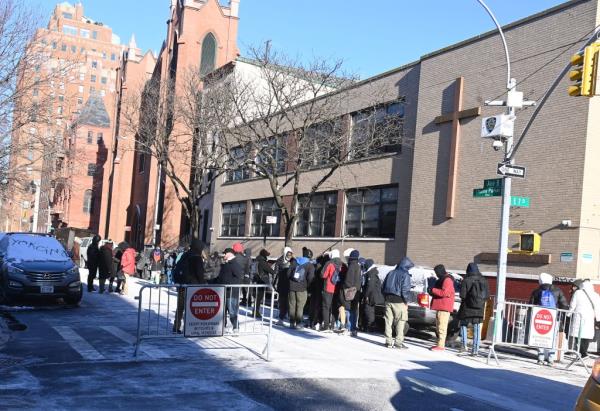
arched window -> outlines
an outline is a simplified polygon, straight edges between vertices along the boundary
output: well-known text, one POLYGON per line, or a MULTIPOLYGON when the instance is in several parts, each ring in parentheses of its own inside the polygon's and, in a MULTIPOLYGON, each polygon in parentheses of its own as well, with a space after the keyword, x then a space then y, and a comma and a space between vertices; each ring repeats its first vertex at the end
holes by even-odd
POLYGON ((217 46, 215 37, 212 33, 208 33, 205 37, 202 43, 201 55, 200 74, 203 76, 211 72, 215 69, 216 59, 216 52, 217 46))
POLYGON ((86 190, 84 194, 83 201, 83 212, 86 214, 91 214, 92 212, 93 199, 92 194, 92 190, 86 190))

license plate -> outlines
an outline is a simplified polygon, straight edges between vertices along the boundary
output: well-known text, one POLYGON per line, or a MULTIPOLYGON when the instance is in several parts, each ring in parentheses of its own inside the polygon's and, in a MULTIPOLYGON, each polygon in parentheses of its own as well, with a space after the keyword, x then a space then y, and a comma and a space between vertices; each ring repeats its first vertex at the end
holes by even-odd
POLYGON ((48 285, 42 285, 44 286, 40 286, 40 292, 43 294, 50 294, 54 293, 54 286, 48 285))

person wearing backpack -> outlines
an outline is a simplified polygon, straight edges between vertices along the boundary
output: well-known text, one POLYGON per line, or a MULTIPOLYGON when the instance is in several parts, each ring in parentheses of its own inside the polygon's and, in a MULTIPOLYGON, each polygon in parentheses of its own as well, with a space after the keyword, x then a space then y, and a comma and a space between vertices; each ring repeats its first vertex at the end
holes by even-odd
POLYGON ((291 260, 291 262, 288 274, 290 284, 289 289, 288 302, 289 308, 290 328, 295 329, 302 329, 304 307, 307 300, 307 293, 308 285, 313 281, 314 275, 314 266, 307 257, 298 257, 291 260))
POLYGON ((431 309, 436 311, 436 324, 437 344, 429 349, 432 351, 444 351, 447 333, 448 324, 450 319, 450 315, 454 309, 455 292, 454 285, 454 279, 446 270, 444 265, 440 264, 433 268, 435 273, 438 278, 434 286, 430 288, 429 293, 432 297, 431 309))
POLYGON ((372 332, 376 320, 375 315, 375 306, 384 304, 385 302, 382 292, 382 285, 377 267, 373 267, 374 261, 371 259, 367 259, 364 264, 364 268, 366 271, 365 277, 366 277, 362 292, 362 301, 361 305, 362 309, 362 329, 367 332, 372 332))
POLYGON ((331 311, 334 293, 335 293, 337 283, 339 282, 342 263, 340 259, 340 251, 336 249, 330 252, 329 255, 330 260, 326 262, 323 268, 321 276, 323 280, 323 289, 321 295, 322 318, 323 324, 320 328, 320 331, 326 333, 331 333, 333 332, 330 326, 331 322, 331 311))
POLYGON ((202 257, 203 243, 197 239, 193 239, 190 246, 190 249, 182 253, 176 262, 172 272, 173 281, 178 285, 177 308, 173 328, 173 333, 182 333, 181 324, 183 319, 185 306, 185 298, 186 288, 180 285, 197 284, 205 284, 204 271, 204 263, 202 257))
POLYGON ((483 320, 486 301, 489 297, 489 288, 488 283, 479 270, 477 264, 472 262, 468 264, 465 278, 462 282, 460 291, 461 303, 458 313, 458 317, 460 322, 462 343, 461 352, 467 352, 467 341, 468 325, 473 325, 473 341, 471 353, 474 356, 478 354, 480 346, 481 330, 481 324, 483 320))
MULTIPOLYGON (((552 285, 553 279, 552 275, 545 273, 541 273, 539 276, 539 280, 540 286, 532 292, 530 299, 530 304, 544 307, 552 309, 568 309, 568 303, 561 289, 552 285)), ((555 351, 550 349, 540 349, 538 351, 538 359, 537 363, 540 365, 552 366, 555 355, 555 351)))
POLYGON ((395 268, 387 274, 383 284, 382 290, 385 301, 385 331, 386 347, 391 348, 395 346, 402 349, 409 348, 404 343, 404 329, 405 325, 408 320, 408 308, 407 303, 410 293, 411 286, 409 270, 415 266, 408 257, 404 257, 395 268), (392 333, 395 332, 395 341, 392 333))
MULTIPOLYGON (((231 245, 237 262, 241 267, 243 272, 243 279, 240 284, 250 284, 251 282, 250 270, 251 266, 251 260, 250 255, 247 251, 245 252, 243 245, 238 242, 231 245)), ((252 307, 252 295, 251 289, 242 288, 242 297, 240 305, 245 306, 252 307)))
POLYGON ((359 293, 361 286, 361 268, 358 261, 360 255, 358 250, 352 250, 348 257, 348 268, 345 274, 339 293, 339 310, 340 332, 344 334, 347 332, 346 327, 346 313, 348 313, 350 327, 350 331, 354 337, 357 335, 355 318, 357 318, 357 313, 359 298, 359 293))
POLYGON ((150 258, 150 263, 151 281, 156 285, 160 284, 160 280, 164 264, 164 256, 159 246, 156 246, 153 251, 150 258))
POLYGON ((595 291, 592 283, 588 280, 576 280, 573 285, 576 288, 572 296, 570 303, 569 310, 575 313, 571 319, 569 335, 573 338, 580 338, 579 345, 579 352, 582 358, 588 357, 588 349, 590 342, 594 339, 596 328, 596 323, 600 318, 600 296, 595 291))

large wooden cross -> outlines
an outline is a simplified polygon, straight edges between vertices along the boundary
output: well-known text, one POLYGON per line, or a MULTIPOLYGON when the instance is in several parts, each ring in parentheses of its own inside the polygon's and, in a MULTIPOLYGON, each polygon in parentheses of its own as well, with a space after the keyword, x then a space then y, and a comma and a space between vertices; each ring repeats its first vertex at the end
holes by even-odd
POLYGON ((466 118, 479 116, 481 113, 481 107, 477 107, 464 110, 462 109, 463 89, 464 77, 458 77, 455 82, 454 103, 453 112, 442 115, 435 118, 435 123, 440 124, 448 122, 452 122, 452 132, 450 154, 448 178, 448 187, 446 203, 446 218, 455 218, 455 205, 458 165, 461 125, 460 120, 466 118))

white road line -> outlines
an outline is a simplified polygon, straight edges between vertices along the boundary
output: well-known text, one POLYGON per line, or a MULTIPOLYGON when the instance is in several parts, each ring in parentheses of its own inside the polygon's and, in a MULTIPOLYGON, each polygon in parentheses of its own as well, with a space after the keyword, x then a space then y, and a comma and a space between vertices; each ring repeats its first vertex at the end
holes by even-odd
MULTIPOLYGON (((132 344, 132 345, 136 343, 136 338, 132 335, 115 326, 102 326, 101 328, 127 343, 132 344)), ((171 356, 163 351, 157 348, 150 346, 147 342, 143 342, 138 349, 150 357, 154 359, 162 359, 171 358, 171 356)))
POLYGON ((60 334, 62 338, 66 340, 69 345, 81 355, 84 359, 89 360, 102 360, 106 358, 101 354, 90 344, 78 334, 70 327, 66 326, 55 326, 54 329, 60 334))

